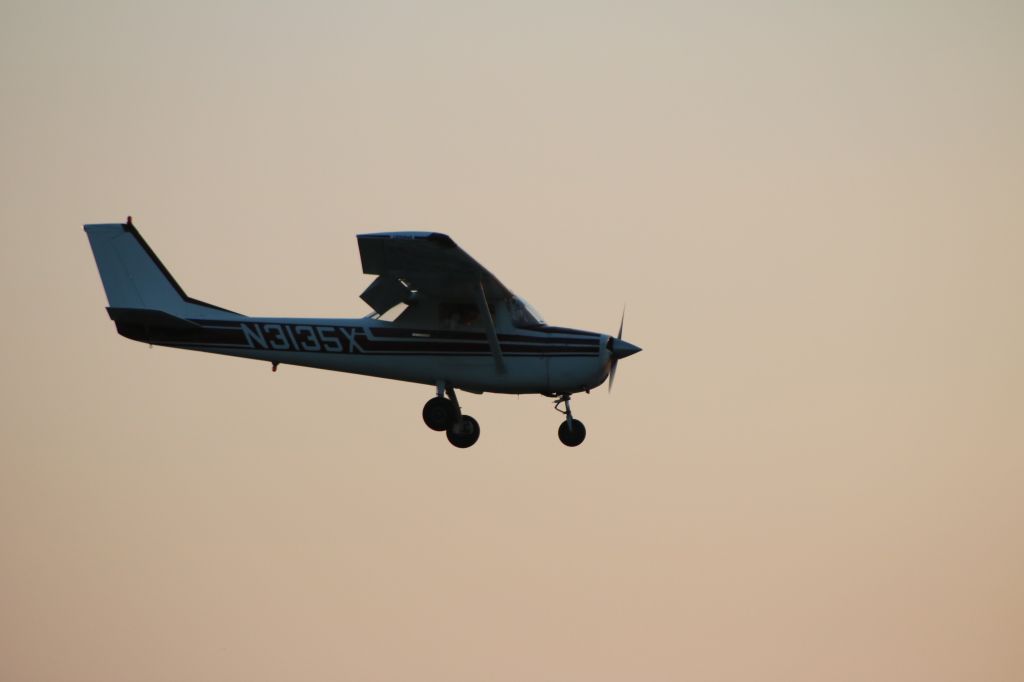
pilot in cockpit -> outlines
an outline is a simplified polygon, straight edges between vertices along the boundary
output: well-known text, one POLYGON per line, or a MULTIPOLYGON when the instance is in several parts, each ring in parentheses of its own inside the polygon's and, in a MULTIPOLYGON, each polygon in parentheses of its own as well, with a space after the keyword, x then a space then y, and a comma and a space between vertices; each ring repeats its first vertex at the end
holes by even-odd
POLYGON ((469 328, 477 326, 479 319, 479 311, 476 305, 472 303, 460 303, 456 304, 441 304, 439 307, 439 315, 441 328, 451 330, 469 328))

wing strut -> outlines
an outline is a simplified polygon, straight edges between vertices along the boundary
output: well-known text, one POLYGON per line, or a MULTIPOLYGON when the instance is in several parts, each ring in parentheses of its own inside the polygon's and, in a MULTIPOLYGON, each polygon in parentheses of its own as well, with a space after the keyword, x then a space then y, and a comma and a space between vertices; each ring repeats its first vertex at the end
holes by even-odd
POLYGON ((505 373, 506 369, 495 326, 488 305, 482 282, 478 282, 474 292, 477 302, 477 306, 481 312, 481 316, 485 324, 488 341, 499 373, 505 373))

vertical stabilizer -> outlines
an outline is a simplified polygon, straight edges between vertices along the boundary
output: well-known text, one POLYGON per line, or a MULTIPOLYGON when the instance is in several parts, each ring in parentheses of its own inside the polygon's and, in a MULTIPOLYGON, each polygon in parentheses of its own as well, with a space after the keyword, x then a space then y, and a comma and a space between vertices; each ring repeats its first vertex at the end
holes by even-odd
POLYGON ((84 225, 108 300, 110 308, 118 308, 160 310, 181 317, 197 317, 222 316, 226 313, 237 317, 237 313, 190 298, 184 291, 146 243, 129 219, 127 224, 98 224, 84 225))

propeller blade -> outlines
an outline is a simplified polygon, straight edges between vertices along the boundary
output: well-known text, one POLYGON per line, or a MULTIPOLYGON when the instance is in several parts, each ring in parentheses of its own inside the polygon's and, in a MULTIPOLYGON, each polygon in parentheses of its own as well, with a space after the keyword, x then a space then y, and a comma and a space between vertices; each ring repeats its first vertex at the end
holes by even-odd
MULTIPOLYGON (((610 367, 608 389, 610 394, 613 387, 618 361, 618 359, 615 355, 614 350, 614 341, 612 347, 613 351, 613 355, 610 367)), ((623 332, 624 325, 625 305, 620 318, 620 325, 616 339, 617 340, 621 340, 623 332)))
POLYGON ((617 337, 613 339, 608 339, 608 347, 611 357, 608 380, 608 389, 610 394, 614 383, 618 362, 621 358, 628 357, 640 351, 639 347, 622 340, 624 325, 625 306, 624 305, 617 337))

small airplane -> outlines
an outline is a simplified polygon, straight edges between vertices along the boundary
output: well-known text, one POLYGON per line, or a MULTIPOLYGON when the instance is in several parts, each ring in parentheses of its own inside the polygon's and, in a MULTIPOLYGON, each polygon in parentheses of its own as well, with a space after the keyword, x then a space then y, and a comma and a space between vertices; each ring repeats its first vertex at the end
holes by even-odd
POLYGON ((436 395, 425 403, 421 417, 431 430, 445 431, 451 444, 462 449, 474 445, 481 429, 476 419, 462 412, 455 390, 473 393, 538 394, 555 399, 555 409, 566 417, 557 430, 560 441, 568 447, 578 446, 586 436, 585 424, 571 415, 570 398, 574 393, 591 390, 608 379, 611 390, 618 361, 642 350, 622 339, 622 321, 617 336, 547 325, 533 309, 444 234, 433 232, 387 232, 356 235, 364 273, 377 276, 360 296, 374 311, 361 318, 268 318, 247 316, 188 297, 128 218, 126 223, 84 225, 108 301, 108 313, 120 335, 143 343, 268 361, 274 371, 283 363, 425 384, 436 387, 436 395), (380 317, 402 303, 406 306, 392 322, 380 317))

